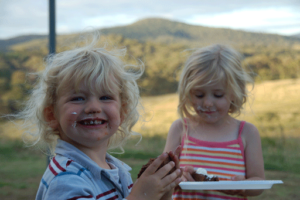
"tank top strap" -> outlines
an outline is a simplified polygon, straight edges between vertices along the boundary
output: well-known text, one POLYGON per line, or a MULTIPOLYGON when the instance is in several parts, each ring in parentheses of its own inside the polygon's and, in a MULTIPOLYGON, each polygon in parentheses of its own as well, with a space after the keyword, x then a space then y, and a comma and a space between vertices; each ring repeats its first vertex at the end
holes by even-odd
POLYGON ((238 137, 239 139, 241 136, 241 134, 243 130, 244 126, 246 122, 245 121, 241 121, 239 128, 238 137))
POLYGON ((184 126, 187 134, 188 130, 187 121, 185 117, 184 120, 184 126))
POLYGON ((187 119, 185 118, 183 119, 184 123, 184 128, 185 130, 182 137, 181 142, 181 146, 183 147, 185 143, 185 141, 187 138, 188 128, 187 123, 187 119))

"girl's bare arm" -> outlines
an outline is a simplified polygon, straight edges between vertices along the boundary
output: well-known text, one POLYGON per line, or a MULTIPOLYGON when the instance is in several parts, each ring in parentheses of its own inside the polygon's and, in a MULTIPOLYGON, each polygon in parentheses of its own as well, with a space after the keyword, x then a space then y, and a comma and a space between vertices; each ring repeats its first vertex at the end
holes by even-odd
POLYGON ((164 150, 164 152, 175 151, 177 147, 181 144, 181 140, 183 131, 183 127, 182 122, 180 119, 176 119, 178 120, 174 121, 170 128, 167 138, 166 144, 164 150))

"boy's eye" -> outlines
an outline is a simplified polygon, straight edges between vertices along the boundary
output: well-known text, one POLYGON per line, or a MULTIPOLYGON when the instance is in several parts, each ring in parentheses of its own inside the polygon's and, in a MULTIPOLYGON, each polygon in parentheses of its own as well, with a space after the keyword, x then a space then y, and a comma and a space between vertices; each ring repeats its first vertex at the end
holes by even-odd
POLYGON ((70 100, 72 101, 83 101, 85 99, 82 97, 75 97, 70 100))
POLYGON ((100 100, 111 100, 113 98, 109 96, 102 96, 101 95, 100 100))

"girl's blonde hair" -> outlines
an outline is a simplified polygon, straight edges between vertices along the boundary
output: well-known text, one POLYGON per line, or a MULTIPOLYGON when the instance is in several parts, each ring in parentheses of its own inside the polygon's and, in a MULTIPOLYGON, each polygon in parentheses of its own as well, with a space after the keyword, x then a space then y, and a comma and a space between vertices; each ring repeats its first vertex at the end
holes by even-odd
POLYGON ((132 134, 132 128, 139 119, 139 115, 138 108, 140 95, 138 86, 136 80, 141 77, 144 70, 143 64, 133 65, 127 65, 119 58, 126 53, 126 49, 113 50, 109 51, 104 48, 96 48, 95 46, 98 40, 98 35, 94 34, 92 42, 88 45, 59 53, 51 56, 46 59, 46 68, 43 72, 39 73, 39 79, 23 111, 18 114, 18 117, 24 120, 23 126, 26 130, 25 135, 30 135, 33 140, 33 144, 40 142, 46 143, 49 147, 51 155, 53 156, 59 134, 49 126, 44 116, 44 109, 55 104, 59 93, 69 89, 79 90, 81 84, 85 84, 91 91, 105 90, 105 92, 112 92, 113 88, 117 88, 120 94, 121 104, 121 109, 120 114, 124 120, 115 134, 110 138, 109 145, 110 149, 122 146, 123 142, 132 134))
POLYGON ((243 104, 247 101, 248 93, 246 86, 247 83, 253 83, 252 79, 242 66, 242 56, 235 50, 227 46, 219 44, 215 45, 209 46, 204 48, 198 49, 188 58, 186 62, 180 78, 178 91, 179 93, 179 99, 178 112, 182 119, 186 117, 192 118, 195 112, 193 109, 191 101, 191 90, 196 87, 204 87, 214 82, 221 82, 226 84, 225 89, 233 94, 233 101, 230 106, 229 113, 235 114, 239 115, 243 104))

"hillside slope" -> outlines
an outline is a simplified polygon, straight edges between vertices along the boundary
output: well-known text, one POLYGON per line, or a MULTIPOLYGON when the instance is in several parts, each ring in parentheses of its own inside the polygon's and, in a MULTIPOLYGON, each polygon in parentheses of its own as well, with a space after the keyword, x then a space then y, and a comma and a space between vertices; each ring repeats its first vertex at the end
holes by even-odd
MULTIPOLYGON (((109 34, 120 35, 125 38, 134 39, 143 42, 149 41, 163 43, 181 43, 192 47, 208 45, 214 43, 223 43, 230 44, 234 46, 274 46, 289 47, 296 44, 300 45, 300 37, 291 37, 272 34, 257 33, 221 28, 212 28, 201 26, 197 26, 170 20, 159 18, 149 18, 141 20, 129 25, 100 29, 100 33, 107 35, 109 34)), ((45 35, 28 35, 9 39, 7 40, 0 40, 0 51, 4 51, 10 49, 12 45, 17 45, 38 39, 47 39, 45 35)))
POLYGON ((100 30, 105 34, 119 34, 127 38, 136 39, 141 41, 145 41, 149 40, 161 42, 187 42, 191 44, 198 45, 205 45, 218 42, 227 43, 232 43, 237 44, 242 43, 245 45, 290 45, 296 42, 300 44, 300 38, 290 37, 273 34, 269 34, 249 32, 230 29, 220 28, 210 28, 208 27, 191 25, 179 22, 158 18, 148 18, 137 22, 127 26, 123 26, 110 28, 100 30))

